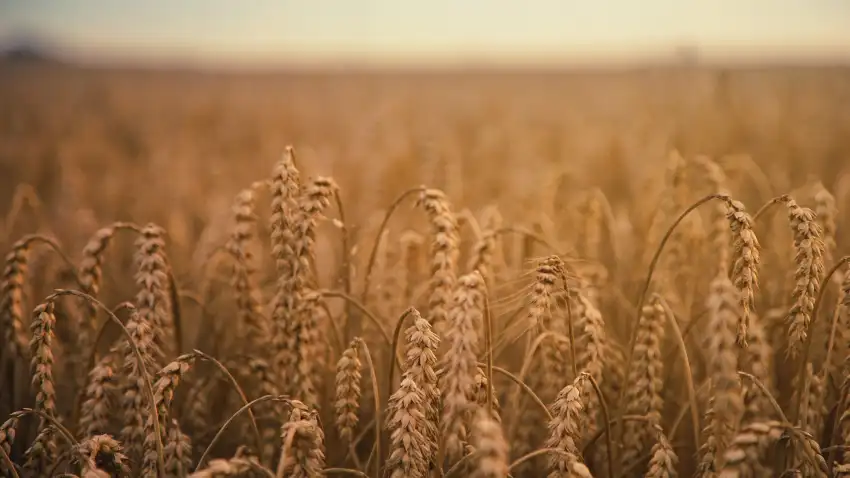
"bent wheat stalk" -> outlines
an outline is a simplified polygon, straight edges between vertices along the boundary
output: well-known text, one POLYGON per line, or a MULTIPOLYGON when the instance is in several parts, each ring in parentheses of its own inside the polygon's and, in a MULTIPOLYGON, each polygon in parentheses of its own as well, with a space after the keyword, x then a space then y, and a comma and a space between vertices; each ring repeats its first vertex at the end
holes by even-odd
POLYGON ((806 383, 805 377, 807 365, 809 363, 814 333, 811 333, 817 321, 818 313, 828 284, 834 274, 844 265, 850 263, 850 255, 843 257, 834 264, 821 279, 820 286, 813 308, 810 322, 808 328, 810 332, 806 336, 797 377, 797 399, 793 411, 791 423, 795 424, 799 422, 801 412, 806 383))
MULTIPOLYGON (((721 200, 725 201, 729 200, 729 196, 724 194, 713 194, 704 197, 693 204, 683 211, 670 226, 662 238, 650 263, 636 306, 635 319, 631 327, 628 354, 624 376, 628 377, 631 370, 638 329, 637 325, 646 299, 655 269, 657 264, 666 244, 672 235, 675 229, 685 218, 689 214, 694 210, 706 203, 713 200, 721 200)), ((616 407, 621 417, 624 412, 625 387, 620 392, 616 407)), ((618 420, 619 436, 624 432, 623 421, 618 420)))
POLYGON ((400 204, 409 196, 423 192, 427 189, 424 185, 404 191, 398 196, 389 207, 377 231, 376 239, 373 242, 373 246, 370 254, 365 273, 363 290, 361 294, 361 301, 366 305, 370 286, 373 268, 376 260, 379 247, 385 229, 391 217, 400 204))
MULTIPOLYGON (((149 405, 152 412, 154 433, 156 437, 155 442, 157 453, 157 469, 159 474, 164 475, 165 468, 164 459, 163 446, 161 438, 162 433, 159 424, 159 415, 156 408, 153 390, 149 377, 151 376, 145 366, 145 361, 141 353, 130 332, 116 315, 106 306, 98 300, 80 291, 64 289, 57 289, 54 293, 47 297, 45 301, 55 301, 59 296, 70 295, 80 297, 92 303, 107 313, 108 317, 119 326, 127 339, 128 343, 132 349, 137 361, 137 365, 141 371, 149 405)), ((136 307, 128 307, 126 307, 132 310, 136 307)))
POLYGON ((279 396, 265 395, 254 400, 244 405, 230 416, 224 423, 213 438, 202 454, 195 468, 194 472, 198 472, 204 464, 207 457, 213 448, 217 443, 232 421, 244 412, 249 410, 256 405, 268 401, 289 402, 288 397, 281 395, 279 396))
MULTIPOLYGON (((228 369, 220 361, 209 355, 199 350, 196 349, 192 352, 199 357, 212 363, 224 373, 240 397, 244 405, 243 406, 247 405, 249 402, 244 391, 238 382, 228 369)), ((247 411, 252 427, 255 436, 257 449, 262 449, 262 440, 256 420, 250 406, 247 411)))
POLYGON ((691 419, 693 425, 694 443, 696 451, 700 449, 700 427, 698 405, 691 366, 689 360, 685 342, 677 321, 671 309, 663 297, 657 295, 658 302, 665 311, 665 315, 670 326, 674 333, 684 366, 684 373, 686 381, 691 419))

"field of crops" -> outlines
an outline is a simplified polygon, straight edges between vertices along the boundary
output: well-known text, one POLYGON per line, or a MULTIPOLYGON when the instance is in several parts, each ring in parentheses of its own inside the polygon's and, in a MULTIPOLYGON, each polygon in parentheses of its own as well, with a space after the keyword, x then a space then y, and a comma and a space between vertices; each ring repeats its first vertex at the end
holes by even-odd
POLYGON ((12 477, 314 477, 318 476, 413 477, 850 477, 850 237, 850 70, 839 68, 654 68, 586 71, 348 72, 230 73, 83 69, 37 63, 0 66, 0 328, 0 475, 12 477))

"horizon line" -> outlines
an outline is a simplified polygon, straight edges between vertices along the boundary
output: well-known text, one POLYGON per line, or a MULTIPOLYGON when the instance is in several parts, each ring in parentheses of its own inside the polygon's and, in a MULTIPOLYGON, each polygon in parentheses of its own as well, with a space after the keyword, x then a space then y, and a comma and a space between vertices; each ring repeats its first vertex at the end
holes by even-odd
POLYGON ((29 48, 45 57, 81 66, 198 69, 211 70, 257 70, 299 68, 321 68, 410 69, 455 68, 459 67, 534 68, 640 65, 645 64, 681 65, 822 64, 844 65, 850 63, 850 50, 814 45, 703 45, 685 42, 662 45, 631 45, 631 49, 604 45, 573 51, 473 51, 449 52, 405 51, 389 52, 344 51, 285 51, 271 52, 243 51, 215 52, 181 48, 173 49, 169 52, 130 48, 101 48, 61 41, 54 36, 31 34, 0 35, 0 57, 6 52, 21 48, 29 48))

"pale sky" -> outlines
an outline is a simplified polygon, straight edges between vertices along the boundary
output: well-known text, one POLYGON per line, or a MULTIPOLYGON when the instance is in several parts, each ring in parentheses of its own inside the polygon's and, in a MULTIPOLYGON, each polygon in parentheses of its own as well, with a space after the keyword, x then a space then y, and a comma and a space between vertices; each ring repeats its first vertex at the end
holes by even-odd
POLYGON ((670 55, 678 45, 696 45, 707 58, 818 59, 850 59, 850 0, 597 0, 248 0, 135 0, 0 0, 0 42, 23 34, 44 37, 76 57, 97 60, 119 58, 134 61, 178 61, 188 59, 202 63, 228 65, 301 62, 422 62, 502 61, 516 62, 632 60, 639 57, 670 55))

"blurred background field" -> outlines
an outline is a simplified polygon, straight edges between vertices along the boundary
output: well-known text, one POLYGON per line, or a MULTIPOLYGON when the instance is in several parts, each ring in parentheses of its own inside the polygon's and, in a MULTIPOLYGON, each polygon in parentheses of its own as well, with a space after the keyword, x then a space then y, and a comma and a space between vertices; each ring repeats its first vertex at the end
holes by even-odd
POLYGON ((727 1, 686 5, 666 0, 605 5, 539 0, 524 7, 507 1, 433 2, 401 5, 383 0, 327 3, 260 1, 242 10, 223 1, 151 2, 58 2, 42 5, 14 0, 0 5, 0 50, 7 51, 0 70, 0 209, 8 209, 16 184, 33 185, 53 220, 83 214, 70 227, 84 237, 105 220, 139 218, 161 222, 181 244, 195 239, 211 216, 248 181, 265 175, 288 143, 297 147, 307 174, 332 174, 342 185, 356 221, 404 188, 423 183, 446 189, 455 202, 474 208, 495 201, 512 218, 566 171, 582 187, 600 187, 614 203, 659 180, 654 168, 670 150, 715 156, 746 153, 761 167, 777 192, 796 187, 813 173, 828 183, 837 182, 849 161, 850 126, 850 9, 843 2, 755 1, 743 6, 727 1))
POLYGON ((798 188, 814 174, 832 188, 850 168, 850 68, 793 66, 718 68, 682 66, 556 71, 296 71, 259 74, 119 69, 87 69, 41 62, 9 62, 0 67, 0 209, 9 210, 15 186, 25 182, 35 189, 50 220, 77 247, 103 221, 142 218, 166 225, 177 244, 192 244, 217 211, 221 212, 242 186, 268 173, 287 143, 296 145, 305 173, 334 175, 350 204, 352 218, 358 222, 404 189, 423 183, 446 189, 455 202, 475 209, 494 201, 510 219, 523 219, 524 206, 535 203, 566 172, 576 188, 601 187, 614 205, 663 179, 656 174, 670 149, 721 157, 745 152, 761 167, 774 192, 798 188))

